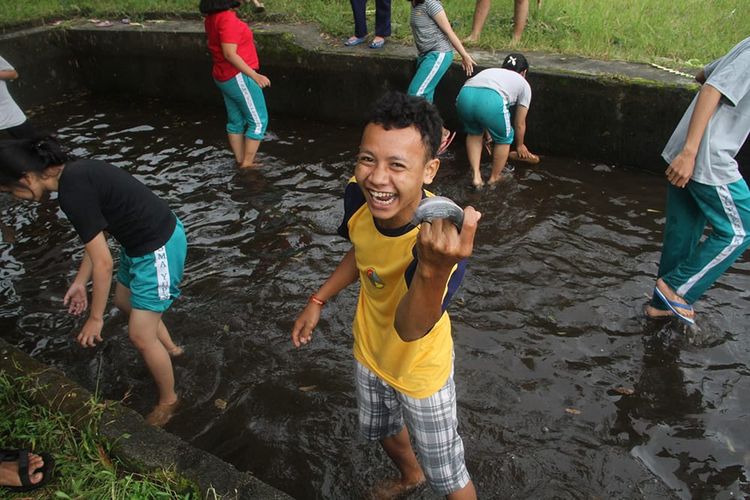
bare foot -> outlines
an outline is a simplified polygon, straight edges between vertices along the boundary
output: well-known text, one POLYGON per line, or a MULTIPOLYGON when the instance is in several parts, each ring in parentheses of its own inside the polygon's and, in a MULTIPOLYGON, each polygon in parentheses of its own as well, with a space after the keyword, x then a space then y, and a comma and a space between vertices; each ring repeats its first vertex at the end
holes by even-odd
POLYGON ((170 421, 178 409, 182 402, 179 398, 176 402, 164 404, 157 404, 145 418, 145 422, 149 425, 158 427, 162 427, 170 421))
POLYGON ((425 483, 425 478, 423 474, 421 477, 412 481, 396 479, 387 479, 376 485, 372 493, 373 500, 390 500, 399 498, 414 491, 425 483))
MULTIPOLYGON (((4 461, 0 462, 0 486, 8 486, 15 487, 23 485, 19 473, 19 465, 18 461, 4 461)), ((28 478, 31 484, 37 484, 42 480, 44 476, 42 472, 36 472, 44 466, 44 461, 42 457, 32 453, 28 453, 28 478)))
POLYGON ((688 305, 685 299, 676 293, 660 278, 655 282, 658 289, 669 301, 673 302, 672 307, 675 307, 680 315, 681 315, 694 321, 695 314, 694 310, 688 305), (686 307, 679 307, 674 304, 679 303, 686 305, 686 307))
POLYGON ((488 179, 488 185, 491 186, 495 185, 501 182, 506 178, 500 174, 499 176, 495 178, 491 177, 492 178, 488 179))
POLYGON ((477 43, 479 40, 479 36, 478 36, 471 34, 470 35, 463 39, 463 43, 472 44, 477 43))
POLYGON ((478 190, 482 189, 484 187, 484 183, 482 179, 474 179, 472 182, 473 187, 478 190))
POLYGON ((238 164, 238 168, 243 169, 250 169, 262 167, 263 165, 262 163, 258 161, 254 161, 248 165, 244 164, 238 164))
POLYGON ((669 310, 662 310, 648 304, 644 306, 643 311, 645 316, 650 319, 662 319, 672 317, 675 315, 669 310))

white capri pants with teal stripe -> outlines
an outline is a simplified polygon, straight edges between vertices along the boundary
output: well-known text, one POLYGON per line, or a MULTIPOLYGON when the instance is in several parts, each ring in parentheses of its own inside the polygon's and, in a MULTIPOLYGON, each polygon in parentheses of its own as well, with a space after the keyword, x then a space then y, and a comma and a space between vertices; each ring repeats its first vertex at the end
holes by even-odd
POLYGON ((408 88, 408 95, 421 96, 433 103, 435 90, 440 81, 449 68, 453 60, 453 52, 440 52, 435 51, 428 52, 420 56, 417 61, 417 70, 408 88))
POLYGON ((495 144, 512 144, 514 137, 514 130, 511 124, 510 111, 508 106, 502 95, 492 89, 481 87, 470 87, 464 86, 460 91, 456 103, 458 116, 462 123, 465 131, 469 135, 483 135, 486 129, 495 144))
MULTIPOLYGON (((663 247, 658 274, 673 290, 691 304, 698 300, 702 295, 744 251, 750 244, 750 191, 744 179, 731 184, 719 186, 713 186, 691 181, 682 189, 668 184, 666 218, 663 247), (713 228, 706 239, 700 241, 707 223, 713 228)), ((661 309, 666 307, 657 296, 650 301, 652 306, 661 309)))
POLYGON ((244 134, 247 138, 259 140, 263 139, 268 123, 268 115, 262 89, 249 77, 239 72, 235 77, 223 82, 215 80, 216 84, 222 92, 228 117, 226 129, 229 134, 244 134))

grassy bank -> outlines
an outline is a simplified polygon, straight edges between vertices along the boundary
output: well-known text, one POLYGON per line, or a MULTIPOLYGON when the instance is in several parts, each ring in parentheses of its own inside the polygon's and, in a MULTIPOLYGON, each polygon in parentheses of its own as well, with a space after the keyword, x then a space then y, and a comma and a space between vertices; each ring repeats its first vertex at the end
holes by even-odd
MULTIPOLYGON (((542 0, 540 8, 535 0, 530 0, 530 19, 519 50, 538 50, 581 55, 603 59, 620 59, 645 62, 669 62, 673 64, 697 66, 721 55, 750 33, 750 17, 747 13, 747 0, 674 0, 670 1, 636 0, 617 2, 610 0, 542 0)), ((32 2, 19 2, 15 0, 0 0, 0 25, 6 26, 75 17, 97 17, 141 19, 145 16, 196 15, 198 0, 36 0, 32 2)), ((348 0, 266 0, 267 18, 283 21, 316 21, 324 31, 338 37, 352 35, 353 24, 348 0)), ((494 0, 479 48, 506 51, 511 32, 513 2, 509 0, 494 0)), ((466 36, 470 31, 475 0, 442 0, 459 36, 466 36)), ((393 39, 411 43, 408 21, 409 1, 393 0, 393 39)), ((370 10, 375 9, 373 0, 367 5, 370 10)), ((242 9, 251 17, 249 6, 242 9)), ((374 12, 368 16, 374 23, 374 12)))
MULTIPOLYGON (((166 471, 145 475, 124 471, 119 463, 109 457, 108 446, 97 438, 96 427, 102 412, 102 405, 91 402, 89 418, 85 419, 86 423, 72 422, 69 417, 33 403, 28 396, 33 389, 25 379, 11 377, 0 371, 0 444, 2 448, 32 448, 36 451, 45 451, 51 453, 56 461, 55 479, 43 488, 30 493, 36 498, 76 499, 81 498, 139 499, 158 498, 186 499, 193 498, 190 493, 177 493, 185 488, 177 484, 172 474, 166 471)), ((4 489, 0 487, 1 498, 14 498, 4 489)), ((18 493, 15 498, 28 498, 30 494, 18 493)))

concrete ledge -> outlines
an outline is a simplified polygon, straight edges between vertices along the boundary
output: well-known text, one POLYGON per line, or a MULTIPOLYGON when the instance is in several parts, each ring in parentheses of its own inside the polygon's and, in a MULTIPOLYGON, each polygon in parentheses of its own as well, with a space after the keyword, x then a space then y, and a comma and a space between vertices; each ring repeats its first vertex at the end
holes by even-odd
MULTIPOLYGON (((109 402, 99 423, 99 434, 112 445, 112 454, 133 471, 147 471, 164 468, 173 468, 180 476, 195 485, 203 497, 211 487, 224 498, 273 500, 292 498, 262 482, 250 473, 237 471, 233 466, 208 453, 201 451, 178 438, 160 429, 146 425, 139 414, 115 402, 109 402)), ((70 416, 76 424, 87 424, 89 403, 92 399, 92 394, 65 377, 61 371, 40 363, 0 338, 0 370, 12 376, 30 377, 37 389, 30 396, 34 401, 70 416)))
MULTIPOLYGON (((648 65, 528 52, 531 68, 529 78, 534 95, 528 119, 527 143, 539 153, 642 168, 662 173, 665 167, 660 152, 698 88, 692 80, 648 65)), ((22 77, 13 92, 24 106, 36 105, 53 100, 63 91, 90 91, 132 101, 135 97, 152 97, 221 106, 221 97, 210 76, 211 62, 206 46, 202 22, 197 20, 146 22, 144 26, 120 25, 100 29, 82 21, 63 28, 38 28, 0 37, 0 51, 19 68, 22 77)), ((384 50, 373 51, 363 46, 346 48, 309 25, 253 24, 263 71, 272 81, 272 87, 264 91, 272 119, 280 115, 358 125, 372 102, 387 89, 406 89, 414 71, 415 48, 388 42, 384 50)), ((454 100, 465 78, 459 65, 455 63, 440 83, 435 100, 450 128, 458 128, 454 100)), ((505 54, 471 50, 481 69, 498 65, 505 54)), ((750 147, 745 147, 738 157, 740 164, 750 163, 750 147)))

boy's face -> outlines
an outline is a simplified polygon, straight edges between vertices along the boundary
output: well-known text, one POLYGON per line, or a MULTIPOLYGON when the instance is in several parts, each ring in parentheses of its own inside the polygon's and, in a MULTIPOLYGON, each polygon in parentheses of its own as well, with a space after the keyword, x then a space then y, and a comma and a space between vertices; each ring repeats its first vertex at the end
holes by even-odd
POLYGON ((375 218, 383 228, 399 228, 410 222, 422 196, 422 185, 431 183, 439 167, 439 159, 428 159, 427 149, 422 140, 419 131, 413 126, 401 129, 385 130, 381 125, 370 123, 364 129, 355 168, 355 178, 364 195, 369 208, 375 218))

